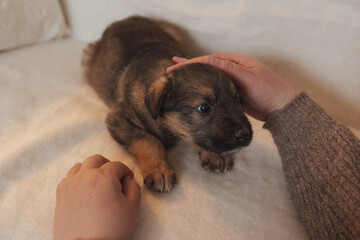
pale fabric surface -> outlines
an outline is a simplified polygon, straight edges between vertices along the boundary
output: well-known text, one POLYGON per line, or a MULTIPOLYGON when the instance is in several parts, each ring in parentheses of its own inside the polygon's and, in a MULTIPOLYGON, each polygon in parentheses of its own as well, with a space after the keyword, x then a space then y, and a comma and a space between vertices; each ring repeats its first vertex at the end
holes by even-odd
MULTIPOLYGON (((106 1, 66 1, 74 39, 61 40, 6 52, 0 53, 0 239, 51 239, 56 187, 71 166, 92 154, 99 153, 112 160, 125 162, 135 173, 136 179, 142 184, 142 177, 135 161, 126 151, 111 138, 104 124, 107 108, 84 81, 80 64, 82 51, 87 41, 96 39, 108 23, 134 13, 168 19, 188 29, 205 52, 229 51, 246 53, 266 62, 300 89, 304 89, 337 119, 359 128, 359 101, 359 43, 359 32, 355 28, 358 23, 359 4, 354 1, 316 1, 317 5, 307 0, 301 6, 292 1, 275 1, 271 4, 249 1, 225 1, 221 4, 209 1, 195 4, 187 1, 168 3, 160 0, 127 2, 110 0, 106 1)), ((251 119, 254 129, 254 140, 251 145, 237 154, 234 169, 226 174, 212 174, 202 169, 196 154, 190 145, 182 143, 170 152, 169 158, 177 174, 178 184, 171 193, 161 194, 150 192, 142 186, 142 208, 141 219, 132 239, 238 239, 242 240, 275 239, 307 239, 293 207, 284 177, 279 156, 269 132, 262 128, 262 123, 251 119)), ((360 131, 354 128, 355 134, 359 137, 360 131)))
MULTIPOLYGON (((142 178, 135 162, 110 136, 105 127, 104 120, 107 109, 82 78, 82 70, 80 65, 81 51, 85 44, 77 40, 69 39, 0 54, 0 71, 1 87, 0 154, 0 172, 1 176, 0 189, 0 239, 50 239, 52 230, 52 222, 55 200, 55 190, 58 183, 72 165, 92 154, 100 153, 112 160, 122 161, 135 171, 136 178, 141 184, 142 178)), ((213 174, 203 170, 192 147, 183 143, 171 152, 169 158, 174 167, 178 177, 178 185, 171 193, 155 194, 143 188, 142 214, 140 222, 133 239, 220 239, 225 236, 229 239, 304 239, 304 233, 291 203, 281 168, 280 160, 269 133, 261 128, 263 124, 253 120, 255 135, 252 145, 236 155, 235 169, 227 174, 213 174)))
POLYGON ((55 0, 0 0, 0 51, 14 48, 45 41, 64 36, 68 31, 59 1, 55 0))
MULTIPOLYGON (((0 54, 1 113, 0 126, 0 178, 0 239, 51 239, 56 186, 72 165, 92 154, 99 153, 110 159, 125 162, 134 172, 138 181, 142 184, 142 177, 134 160, 126 151, 113 140, 107 131, 104 122, 107 109, 83 79, 80 63, 81 51, 85 44, 77 40, 67 39, 0 54)), ((236 162, 234 170, 225 174, 213 174, 202 169, 196 154, 190 145, 182 143, 170 153, 169 158, 178 175, 178 185, 171 193, 155 194, 143 188, 142 213, 140 222, 133 239, 222 239, 225 235, 227 239, 305 239, 302 227, 298 221, 289 196, 281 167, 279 156, 268 132, 262 129, 262 123, 253 120, 255 135, 252 145, 236 155, 236 162)))

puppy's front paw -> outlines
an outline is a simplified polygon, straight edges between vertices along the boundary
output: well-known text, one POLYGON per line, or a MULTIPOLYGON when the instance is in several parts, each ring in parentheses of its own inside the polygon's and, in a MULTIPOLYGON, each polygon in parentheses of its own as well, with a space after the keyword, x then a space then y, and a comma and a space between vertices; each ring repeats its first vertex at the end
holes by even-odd
POLYGON ((149 171, 149 172, 144 178, 144 183, 149 189, 158 191, 162 192, 166 191, 168 192, 175 186, 176 182, 176 177, 175 173, 172 169, 168 169, 162 170, 154 169, 156 170, 149 171))
POLYGON ((232 155, 228 154, 219 154, 210 152, 203 150, 202 151, 198 151, 202 167, 213 172, 219 173, 227 172, 227 171, 232 169, 233 165, 233 160, 232 155))

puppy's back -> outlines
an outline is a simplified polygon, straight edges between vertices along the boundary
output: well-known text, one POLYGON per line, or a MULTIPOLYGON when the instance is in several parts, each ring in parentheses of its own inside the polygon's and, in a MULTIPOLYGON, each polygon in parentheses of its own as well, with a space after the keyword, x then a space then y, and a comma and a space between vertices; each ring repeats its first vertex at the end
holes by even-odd
POLYGON ((85 68, 86 77, 89 82, 108 105, 113 101, 116 96, 116 92, 119 76, 134 57, 137 57, 144 49, 148 45, 156 43, 165 44, 175 49, 182 49, 181 42, 181 35, 174 26, 163 22, 157 22, 138 16, 134 16, 121 21, 116 22, 110 25, 104 32, 101 39, 94 43, 88 45, 84 52, 83 64, 85 68))

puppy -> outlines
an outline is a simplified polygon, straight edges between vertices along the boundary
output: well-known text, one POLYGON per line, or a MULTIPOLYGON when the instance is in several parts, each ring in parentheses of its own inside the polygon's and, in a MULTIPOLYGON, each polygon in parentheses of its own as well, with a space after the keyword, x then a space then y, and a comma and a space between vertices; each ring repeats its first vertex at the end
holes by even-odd
POLYGON ((87 80, 109 107, 110 111, 106 120, 107 127, 113 138, 135 156, 144 178, 144 184, 151 189, 159 191, 170 191, 176 183, 176 177, 173 169, 167 161, 167 150, 175 145, 182 138, 193 143, 198 154, 203 167, 214 172, 224 172, 232 168, 233 162, 231 153, 236 149, 249 145, 253 134, 250 123, 244 114, 238 90, 227 75, 209 66, 202 64, 190 64, 177 69, 167 76, 166 68, 172 65, 171 57, 176 56, 183 56, 184 44, 182 34, 172 25, 162 22, 153 21, 146 18, 135 16, 112 24, 107 28, 99 41, 89 45, 85 51, 83 62, 85 68, 87 80))

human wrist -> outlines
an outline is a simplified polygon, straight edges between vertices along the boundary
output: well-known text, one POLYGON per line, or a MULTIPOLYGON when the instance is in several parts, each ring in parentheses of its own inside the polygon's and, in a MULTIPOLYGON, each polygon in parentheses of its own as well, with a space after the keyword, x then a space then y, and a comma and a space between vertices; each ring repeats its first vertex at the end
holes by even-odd
POLYGON ((269 115, 275 111, 283 109, 286 106, 300 95, 300 93, 295 89, 294 88, 287 90, 285 93, 279 96, 277 101, 274 105, 272 110, 271 110, 269 115))
POLYGON ((273 134, 277 134, 282 132, 286 135, 291 130, 297 131, 297 129, 301 129, 304 134, 308 134, 312 132, 321 130, 322 129, 327 129, 336 123, 330 118, 328 114, 313 101, 308 97, 306 93, 302 92, 291 101, 283 107, 271 113, 265 121, 264 128, 269 129, 273 134))

